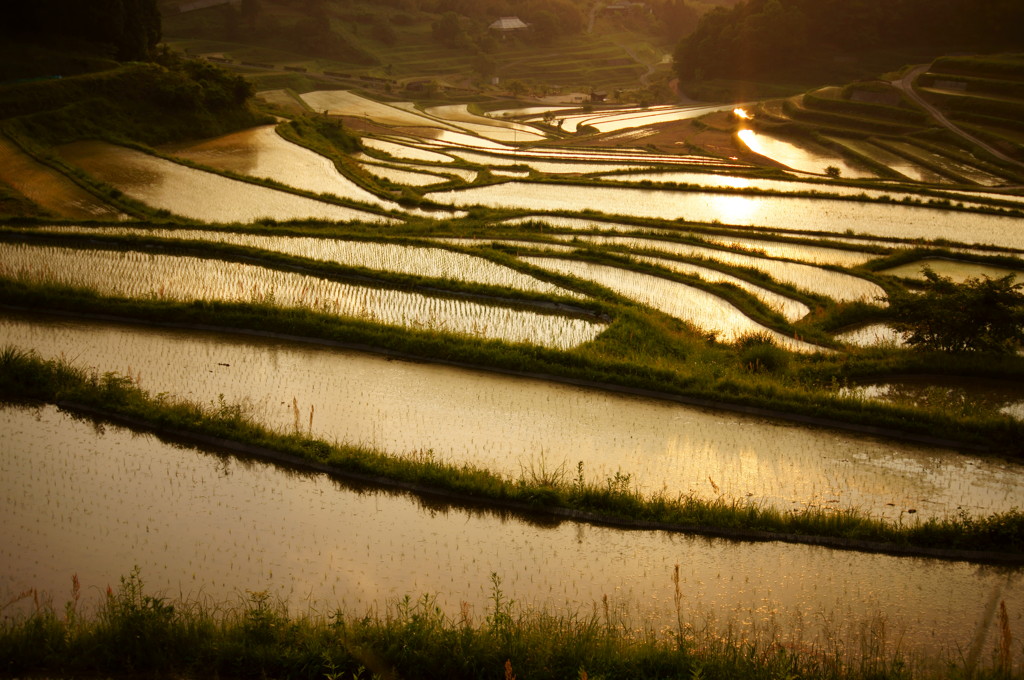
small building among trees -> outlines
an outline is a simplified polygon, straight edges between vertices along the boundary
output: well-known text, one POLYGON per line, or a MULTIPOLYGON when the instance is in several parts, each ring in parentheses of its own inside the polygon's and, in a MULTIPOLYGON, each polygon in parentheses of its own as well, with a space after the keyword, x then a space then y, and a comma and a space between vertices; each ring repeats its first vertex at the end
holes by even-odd
POLYGON ((526 29, 530 26, 525 23, 516 16, 510 17, 502 17, 490 24, 489 29, 503 34, 507 34, 513 32, 526 29))

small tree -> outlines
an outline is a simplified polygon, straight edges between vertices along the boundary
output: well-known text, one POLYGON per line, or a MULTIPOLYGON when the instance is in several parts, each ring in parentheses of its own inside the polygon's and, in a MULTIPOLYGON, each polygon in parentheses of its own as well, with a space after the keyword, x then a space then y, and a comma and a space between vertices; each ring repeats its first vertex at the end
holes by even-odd
POLYGON ((958 284, 926 267, 923 272, 927 282, 927 289, 920 294, 902 291, 890 295, 890 307, 896 321, 893 325, 909 345, 927 349, 954 352, 976 351, 1000 353, 1014 352, 1024 339, 1024 283, 1014 283, 1014 274, 994 279, 987 277, 969 279, 962 284, 958 284))

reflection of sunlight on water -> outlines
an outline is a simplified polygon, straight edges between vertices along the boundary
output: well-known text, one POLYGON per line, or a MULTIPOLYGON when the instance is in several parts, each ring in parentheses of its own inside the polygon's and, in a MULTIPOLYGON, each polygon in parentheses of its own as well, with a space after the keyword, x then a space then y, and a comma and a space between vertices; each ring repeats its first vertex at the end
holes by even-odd
POLYGON ((811 149, 806 149, 792 143, 747 129, 736 132, 739 140, 753 152, 779 162, 794 170, 818 174, 824 174, 828 166, 838 167, 844 177, 873 177, 872 173, 867 173, 846 163, 841 156, 826 152, 822 153, 811 149))
POLYGON ((727 195, 709 195, 709 204, 718 215, 719 221, 725 224, 747 224, 759 212, 762 199, 754 197, 727 195))

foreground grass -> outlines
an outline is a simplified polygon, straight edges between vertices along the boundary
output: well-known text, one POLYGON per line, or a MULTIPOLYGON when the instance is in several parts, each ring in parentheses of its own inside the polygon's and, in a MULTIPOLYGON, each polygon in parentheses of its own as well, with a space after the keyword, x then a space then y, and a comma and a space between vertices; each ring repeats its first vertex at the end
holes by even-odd
POLYGON ((720 498, 709 500, 690 495, 642 494, 632 487, 630 475, 619 473, 601 483, 585 482, 581 463, 574 479, 564 470, 528 470, 515 480, 466 464, 441 463, 429 457, 402 457, 358 446, 335 444, 305 436, 297 422, 293 432, 275 432, 254 421, 240 406, 224 403, 205 406, 162 395, 151 396, 127 378, 113 373, 97 375, 59 361, 45 361, 32 354, 7 347, 0 354, 0 395, 9 398, 68 403, 174 433, 212 437, 255 447, 250 453, 289 457, 290 461, 306 462, 330 473, 366 477, 379 483, 395 484, 418 491, 447 494, 456 502, 486 502, 527 512, 545 512, 592 521, 665 528, 731 536, 822 543, 865 549, 920 553, 935 549, 946 556, 971 557, 950 551, 985 551, 999 554, 975 556, 981 559, 1015 559, 1024 553, 1024 513, 1016 510, 981 518, 962 515, 907 524, 872 518, 860 512, 813 508, 787 512, 742 501, 720 498))
POLYGON ((380 613, 358 617, 340 610, 324 615, 290 616, 284 604, 272 601, 267 591, 251 592, 237 605, 229 606, 168 599, 147 593, 137 568, 107 592, 95 614, 81 612, 79 580, 74 576, 71 595, 60 612, 51 604, 40 604, 38 593, 30 589, 5 605, 36 600, 29 615, 0 621, 0 675, 155 677, 296 678, 329 680, 383 678, 466 680, 493 678, 543 680, 636 679, 795 679, 816 680, 1005 679, 1015 677, 1005 607, 1001 614, 1003 632, 993 661, 986 665, 971 658, 924 664, 888 650, 884 635, 793 648, 771 638, 751 642, 685 622, 679 604, 682 598, 677 571, 675 578, 677 626, 661 632, 631 630, 608 615, 558 615, 524 612, 503 594, 499 577, 492 575, 492 606, 479 624, 465 608, 457 619, 447 616, 429 595, 414 601, 407 596, 380 613))

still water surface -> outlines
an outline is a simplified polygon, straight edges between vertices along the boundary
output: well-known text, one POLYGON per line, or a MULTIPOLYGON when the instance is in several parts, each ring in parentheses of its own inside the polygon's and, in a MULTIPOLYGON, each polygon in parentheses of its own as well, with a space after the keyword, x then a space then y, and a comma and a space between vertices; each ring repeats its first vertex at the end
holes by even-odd
POLYGON ((0 316, 0 339, 50 358, 63 356, 80 366, 132 375, 152 394, 166 392, 206 404, 247 403, 256 417, 272 427, 288 431, 295 427, 294 399, 297 403, 300 429, 310 431, 309 414, 313 408, 311 433, 320 438, 375 447, 393 454, 429 456, 458 463, 466 462, 516 478, 532 470, 565 468, 565 475, 574 478, 578 461, 583 461, 585 478, 601 484, 618 472, 632 475, 632 484, 642 491, 717 497, 712 480, 726 499, 747 499, 785 509, 814 505, 860 509, 878 516, 897 518, 914 508, 917 517, 941 516, 961 508, 982 515, 1024 506, 1021 467, 941 449, 864 437, 559 384, 428 364, 413 363, 313 345, 248 337, 36 317, 0 316))
POLYGON ((302 219, 317 219, 379 223, 392 223, 396 220, 360 210, 332 204, 199 170, 131 149, 97 141, 73 143, 60 148, 60 154, 68 163, 78 166, 98 179, 117 188, 129 196, 157 209, 164 209, 183 217, 210 222, 251 222, 266 218, 281 220, 302 219))
POLYGON ((569 211, 600 210, 610 214, 669 220, 680 219, 689 221, 766 228, 776 230, 836 233, 856 233, 903 238, 937 239, 1018 248, 1024 247, 1024 233, 1019 228, 1019 218, 886 204, 779 196, 752 196, 695 191, 679 191, 528 183, 514 181, 502 184, 458 190, 431 192, 428 197, 440 203, 456 206, 480 205, 535 211, 569 211))
POLYGON ((1023 634, 1024 589, 1018 570, 865 554, 774 543, 743 543, 650 531, 627 531, 570 523, 534 523, 492 512, 473 511, 377 490, 353 488, 320 475, 291 472, 264 463, 164 443, 153 436, 72 418, 53 407, 22 408, 0 408, 0 510, 6 520, 0 524, 0 595, 7 596, 33 586, 53 595, 58 607, 70 594, 71 575, 78 574, 86 603, 97 604, 106 588, 138 566, 149 593, 240 605, 251 591, 264 590, 288 601, 292 612, 332 613, 339 606, 356 615, 380 611, 404 596, 433 595, 446 613, 457 617, 463 602, 477 624, 488 614, 492 574, 499 576, 503 593, 521 608, 604 617, 601 599, 607 595, 612 623, 670 631, 676 626, 671 571, 679 564, 683 621, 720 631, 730 625, 736 638, 774 640, 798 647, 814 645, 826 652, 859 654, 858 632, 884 631, 888 644, 911 656, 955 654, 979 638, 986 654, 997 644, 990 606, 1005 600, 1015 640, 1023 634))

